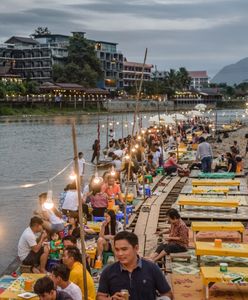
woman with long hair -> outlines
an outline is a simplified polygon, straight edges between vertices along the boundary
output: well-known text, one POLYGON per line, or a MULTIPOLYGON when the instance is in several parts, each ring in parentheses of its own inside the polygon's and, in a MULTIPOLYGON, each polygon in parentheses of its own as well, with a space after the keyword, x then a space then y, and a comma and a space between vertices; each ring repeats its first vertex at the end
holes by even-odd
POLYGON ((113 240, 115 235, 119 232, 123 230, 123 226, 120 222, 116 221, 116 216, 114 211, 112 210, 107 210, 104 215, 105 219, 105 220, 102 224, 101 228, 97 242, 97 251, 98 259, 102 261, 102 255, 103 251, 112 251, 114 250, 113 245, 113 240))

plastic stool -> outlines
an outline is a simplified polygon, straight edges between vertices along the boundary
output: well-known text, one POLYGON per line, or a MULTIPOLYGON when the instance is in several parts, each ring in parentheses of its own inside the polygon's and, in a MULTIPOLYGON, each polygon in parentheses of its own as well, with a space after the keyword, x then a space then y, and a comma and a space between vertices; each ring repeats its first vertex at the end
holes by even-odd
POLYGON ((126 212, 127 214, 131 214, 132 212, 133 206, 131 205, 127 205, 126 208, 126 212))
POLYGON ((93 221, 96 222, 102 222, 106 219, 103 217, 97 217, 93 216, 93 221))
MULTIPOLYGON (((122 212, 120 212, 116 214, 116 220, 120 222, 123 218, 124 220, 124 213, 122 212)), ((128 224, 128 214, 126 217, 126 224, 128 224)))
POLYGON ((145 182, 152 183, 153 183, 153 179, 152 175, 145 175, 145 182))
POLYGON ((162 167, 160 167, 156 169, 156 174, 159 175, 157 174, 164 175, 165 173, 164 168, 162 167))
POLYGON ((104 251, 103 254, 103 264, 106 265, 108 261, 109 257, 112 257, 110 256, 114 257, 114 253, 109 251, 107 252, 108 251, 104 251))

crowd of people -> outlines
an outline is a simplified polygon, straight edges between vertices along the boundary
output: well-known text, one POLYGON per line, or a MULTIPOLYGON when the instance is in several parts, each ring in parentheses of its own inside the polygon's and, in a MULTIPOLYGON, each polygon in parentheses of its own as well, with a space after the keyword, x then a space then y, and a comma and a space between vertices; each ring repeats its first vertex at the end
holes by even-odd
MULTIPOLYGON (((193 149, 193 145, 197 145, 195 165, 204 172, 212 172, 213 152, 212 147, 203 136, 198 136, 195 132, 200 130, 204 134, 209 135, 209 127, 207 123, 200 125, 190 121, 181 123, 175 131, 168 128, 161 129, 154 126, 136 135, 134 140, 130 136, 117 140, 111 140, 105 153, 112 161, 112 167, 100 177, 96 173, 85 184, 85 160, 81 151, 78 155, 79 170, 80 180, 84 183, 81 194, 85 224, 83 228, 86 241, 94 238, 96 245, 96 260, 103 261, 103 252, 112 252, 116 262, 105 268, 101 275, 97 295, 96 295, 90 262, 86 257, 86 276, 88 296, 89 300, 94 299, 103 300, 107 299, 120 300, 127 299, 122 295, 121 290, 128 290, 131 299, 154 299, 159 296, 172 298, 171 290, 164 276, 156 264, 163 257, 171 253, 187 251, 189 240, 188 228, 182 220, 178 211, 174 209, 170 209, 167 214, 171 229, 158 234, 168 234, 164 243, 160 244, 152 254, 145 259, 138 256, 138 237, 134 234, 123 230, 123 225, 116 217, 116 206, 122 213, 125 207, 125 185, 128 180, 133 184, 133 194, 142 196, 145 191, 141 188, 147 175, 156 176, 159 168, 168 176, 188 174, 189 170, 182 165, 178 163, 178 147, 183 145, 189 149, 193 149), (99 234, 89 227, 86 222, 100 217, 102 222, 99 234), (129 279, 132 278, 132 287, 129 279)), ((47 193, 42 193, 38 200, 38 207, 30 221, 29 227, 27 227, 20 238, 18 246, 18 255, 23 265, 30 266, 33 273, 46 273, 49 260, 58 262, 49 267, 50 275, 37 280, 34 289, 41 299, 84 299, 83 270, 80 241, 79 204, 76 182, 72 181, 65 188, 59 200, 59 206, 48 209, 44 205, 48 196, 47 193)), ((226 172, 236 172, 238 167, 242 171, 240 150, 235 140, 230 151, 221 156, 221 160, 226 162, 226 172)), ((100 151, 100 145, 97 139, 93 146, 92 162, 99 161, 100 151)))

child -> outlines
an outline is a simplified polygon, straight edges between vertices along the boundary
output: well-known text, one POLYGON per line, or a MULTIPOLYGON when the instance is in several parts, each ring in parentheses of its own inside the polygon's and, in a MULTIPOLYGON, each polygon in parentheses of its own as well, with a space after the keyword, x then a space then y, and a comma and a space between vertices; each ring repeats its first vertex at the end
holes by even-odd
POLYGON ((60 250, 64 249, 63 248, 63 244, 62 241, 59 237, 59 235, 55 232, 51 234, 50 249, 50 251, 49 258, 55 260, 60 260, 60 250))

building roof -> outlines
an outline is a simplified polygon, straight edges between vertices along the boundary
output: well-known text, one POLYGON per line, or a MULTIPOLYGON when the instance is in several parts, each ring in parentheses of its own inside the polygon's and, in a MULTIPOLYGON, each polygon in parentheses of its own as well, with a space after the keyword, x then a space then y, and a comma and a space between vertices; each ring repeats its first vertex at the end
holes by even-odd
POLYGON ((192 78, 208 78, 208 76, 207 71, 203 70, 204 71, 188 71, 189 76, 192 78))
POLYGON ((118 45, 118 43, 104 41, 90 40, 88 40, 88 41, 96 43, 106 44, 113 45, 118 45))
POLYGON ((69 35, 57 34, 39 34, 35 35, 36 34, 32 35, 36 38, 52 37, 62 37, 69 38, 70 36, 69 35))
MULTIPOLYGON (((130 66, 139 67, 143 67, 143 63, 134 62, 124 61, 123 64, 125 66, 130 66)), ((148 68, 153 68, 153 65, 151 64, 145 64, 145 67, 148 68)))
POLYGON ((14 41, 15 41, 27 44, 37 45, 38 43, 38 42, 31 38, 25 37, 11 36, 13 37, 9 38, 6 42, 5 40, 5 43, 14 43, 14 41))

